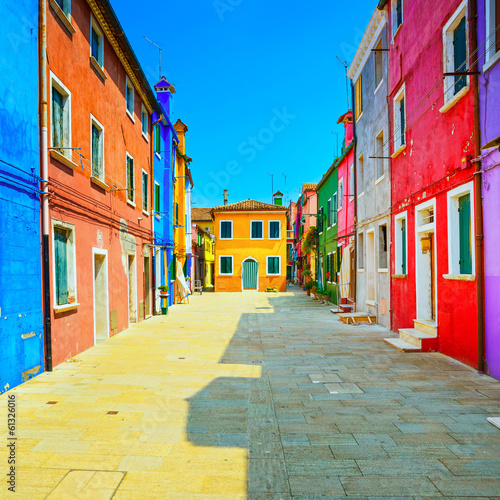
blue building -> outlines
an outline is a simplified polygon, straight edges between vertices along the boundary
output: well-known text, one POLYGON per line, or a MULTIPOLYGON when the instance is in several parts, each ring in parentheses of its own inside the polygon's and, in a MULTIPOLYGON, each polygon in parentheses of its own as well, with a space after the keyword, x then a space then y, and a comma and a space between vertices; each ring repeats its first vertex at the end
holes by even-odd
POLYGON ((39 158, 39 130, 38 111, 39 107, 38 24, 38 0, 5 0, 2 4, 2 22, 0 26, 0 66, 2 70, 0 77, 0 306, 0 394, 44 371, 43 324, 41 274, 41 260, 39 158))
POLYGON ((174 180, 173 161, 173 156, 179 141, 175 129, 170 120, 170 115, 172 96, 176 89, 163 77, 154 87, 157 93, 157 99, 161 112, 161 116, 155 111, 152 116, 154 127, 154 161, 153 165, 154 179, 154 241, 155 297, 155 313, 159 312, 162 306, 157 287, 163 285, 169 285, 169 305, 173 305, 173 284, 175 280, 173 222, 173 184, 174 180))

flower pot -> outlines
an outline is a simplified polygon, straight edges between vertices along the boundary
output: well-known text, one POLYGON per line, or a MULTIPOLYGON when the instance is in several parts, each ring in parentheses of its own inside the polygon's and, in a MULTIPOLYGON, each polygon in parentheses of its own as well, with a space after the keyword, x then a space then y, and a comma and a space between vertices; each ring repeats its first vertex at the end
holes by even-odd
POLYGON ((305 291, 307 292, 307 296, 310 296, 311 295, 311 291, 312 290, 308 289, 305 291))

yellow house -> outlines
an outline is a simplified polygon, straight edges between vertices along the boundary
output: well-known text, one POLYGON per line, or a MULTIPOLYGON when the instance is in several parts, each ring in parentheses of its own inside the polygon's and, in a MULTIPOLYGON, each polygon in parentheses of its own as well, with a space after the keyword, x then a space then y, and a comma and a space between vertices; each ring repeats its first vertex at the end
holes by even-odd
POLYGON ((211 208, 196 207, 192 207, 191 213, 192 215, 192 223, 196 224, 204 230, 214 235, 214 223, 210 214, 211 208))
MULTIPOLYGON (((215 258, 215 250, 214 235, 207 231, 202 227, 193 223, 193 228, 196 228, 196 238, 197 248, 195 276, 195 280, 201 280, 204 287, 213 287, 214 264, 215 258)), ((193 232, 193 241, 194 239, 194 230, 193 232)))
POLYGON ((287 236, 286 207, 264 203, 248 199, 240 202, 220 206, 212 208, 210 212, 214 222, 215 238, 215 292, 237 292, 245 290, 265 291, 267 287, 276 287, 280 291, 286 291, 286 248, 287 236))

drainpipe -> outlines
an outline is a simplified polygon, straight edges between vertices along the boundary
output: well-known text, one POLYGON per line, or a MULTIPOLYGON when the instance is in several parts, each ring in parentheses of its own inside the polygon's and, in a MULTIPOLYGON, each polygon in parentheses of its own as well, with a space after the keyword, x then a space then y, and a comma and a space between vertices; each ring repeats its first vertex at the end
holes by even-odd
MULTIPOLYGON (((475 231, 476 269, 477 318, 478 372, 484 372, 484 292, 483 253, 484 249, 483 244, 483 223, 482 200, 482 160, 475 161, 474 184, 475 231)), ((474 123, 474 148, 475 158, 480 158, 480 147, 481 143, 480 128, 479 76, 473 73, 478 71, 477 57, 475 61, 471 70, 473 97, 474 123)), ((471 37, 470 41, 471 53, 474 54, 477 48, 477 0, 470 0, 470 17, 471 37)))
POLYGON ((357 161, 357 149, 356 126, 356 118, 355 101, 354 86, 351 79, 350 81, 351 85, 351 97, 353 113, 353 156, 355 168, 354 169, 354 234, 355 232, 354 241, 354 254, 353 291, 353 312, 356 312, 356 304, 357 282, 357 244, 358 244, 356 227, 357 225, 357 167, 356 169, 357 161))
POLYGON ((48 186, 48 117, 47 109, 48 103, 47 74, 47 0, 41 0, 40 21, 40 87, 41 99, 40 105, 41 125, 41 154, 42 204, 41 208, 42 218, 42 239, 43 273, 44 315, 44 326, 45 334, 44 338, 45 350, 45 367, 46 371, 52 371, 51 320, 50 283, 49 246, 49 209, 48 186))

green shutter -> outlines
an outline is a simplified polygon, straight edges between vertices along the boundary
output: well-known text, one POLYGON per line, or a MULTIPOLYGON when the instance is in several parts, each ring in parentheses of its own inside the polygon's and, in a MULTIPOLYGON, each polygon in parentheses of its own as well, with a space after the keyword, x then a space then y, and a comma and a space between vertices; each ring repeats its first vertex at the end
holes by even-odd
POLYGON ((156 152, 160 152, 161 151, 161 147, 160 140, 161 139, 160 130, 161 130, 159 125, 156 125, 155 130, 155 150, 156 152))
POLYGON ((459 229, 460 251, 460 274, 472 274, 472 260, 471 237, 471 217, 470 194, 459 197, 459 229))
POLYGON ((328 200, 327 203, 327 226, 330 227, 331 225, 331 200, 328 200))
POLYGON ((251 260, 247 260, 242 263, 242 268, 243 288, 248 288, 252 289, 257 288, 258 276, 258 262, 251 260))
POLYGON ((63 131, 64 119, 64 99, 61 93, 59 92, 53 87, 52 90, 52 143, 53 147, 64 147, 63 139, 64 135, 63 131))
POLYGON ((68 268, 67 259, 67 232, 63 229, 55 227, 54 230, 54 250, 56 270, 56 299, 58 305, 68 304, 68 279, 67 266, 68 268))
POLYGON ((159 184, 155 184, 155 212, 158 213, 160 212, 160 186, 159 184))
POLYGON ((401 246, 402 244, 401 253, 401 274, 405 275, 406 273, 407 275, 407 257, 406 253, 407 249, 406 240, 406 219, 402 219, 401 222, 401 246))
POLYGON ((134 201, 134 162, 132 158, 131 157, 127 157, 127 196, 130 201, 134 201))
POLYGON ((178 226, 179 224, 179 205, 177 202, 175 205, 175 225, 178 226))
POLYGON ((405 112, 405 98, 402 98, 400 102, 400 109, 401 137, 401 145, 404 145, 406 142, 405 131, 406 133, 405 112))
MULTIPOLYGON (((453 33, 454 57, 454 68, 455 72, 464 72, 467 70, 466 59, 466 31, 465 16, 464 16, 453 33)), ((455 94, 465 87, 467 79, 465 75, 455 75, 455 94)))
POLYGON ((92 123, 92 175, 95 177, 100 178, 100 135, 99 131, 96 126, 92 123))

